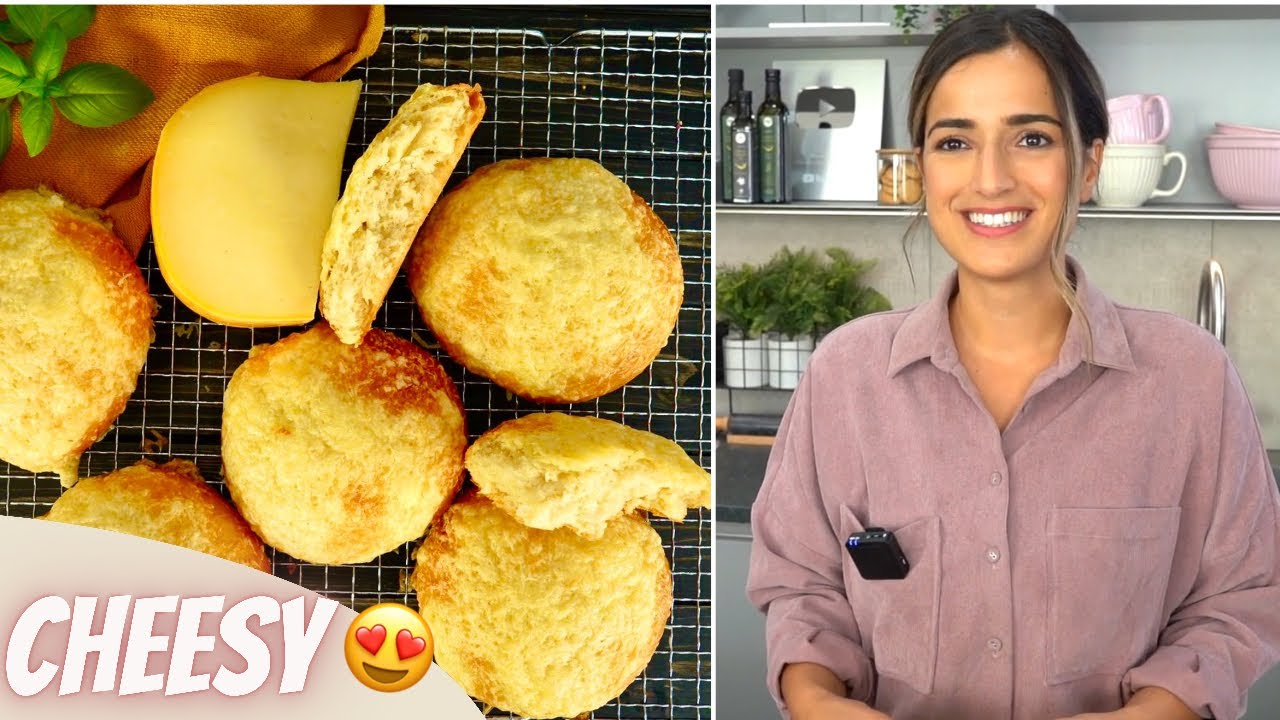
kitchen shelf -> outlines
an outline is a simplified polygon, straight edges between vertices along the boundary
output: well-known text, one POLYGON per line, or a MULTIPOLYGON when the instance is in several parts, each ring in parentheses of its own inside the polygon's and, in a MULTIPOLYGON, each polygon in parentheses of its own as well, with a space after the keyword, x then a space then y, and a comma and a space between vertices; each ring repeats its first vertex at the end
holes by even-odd
POLYGON ((824 46, 851 47, 925 46, 932 40, 934 34, 916 32, 906 36, 898 29, 891 26, 861 27, 835 27, 816 25, 810 27, 773 28, 769 27, 718 27, 715 31, 716 49, 782 49, 795 48, 810 49, 824 46))
POLYGON ((1214 5, 1210 4, 1192 5, 1073 5, 1040 5, 1042 9, 1050 11, 1064 22, 1124 22, 1169 21, 1268 20, 1280 19, 1280 6, 1270 5, 1214 5))
MULTIPOLYGON (((1280 221, 1280 210, 1245 210, 1226 205, 1186 203, 1165 203, 1147 205, 1136 208, 1103 208, 1093 205, 1082 206, 1078 215, 1082 218, 1214 220, 1247 220, 1280 221)), ((906 217, 916 214, 916 206, 887 206, 871 202, 808 201, 783 204, 717 204, 715 213, 729 215, 786 215, 906 217)))

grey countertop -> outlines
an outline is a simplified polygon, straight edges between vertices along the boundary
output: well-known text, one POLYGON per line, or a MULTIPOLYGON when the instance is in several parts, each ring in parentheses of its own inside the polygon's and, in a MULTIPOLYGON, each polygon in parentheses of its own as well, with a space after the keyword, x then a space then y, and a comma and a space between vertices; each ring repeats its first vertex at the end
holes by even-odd
MULTIPOLYGON (((715 510, 716 522, 735 523, 750 523, 750 508, 759 490, 770 450, 769 446, 754 446, 732 445, 721 442, 717 444, 715 458, 716 487, 715 510)), ((1269 454, 1275 477, 1280 478, 1280 450, 1269 450, 1269 454)))

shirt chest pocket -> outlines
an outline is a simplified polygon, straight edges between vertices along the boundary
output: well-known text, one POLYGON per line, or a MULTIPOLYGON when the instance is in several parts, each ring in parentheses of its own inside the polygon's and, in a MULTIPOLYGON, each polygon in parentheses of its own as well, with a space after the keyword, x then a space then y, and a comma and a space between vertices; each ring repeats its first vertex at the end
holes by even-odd
POLYGON ((1165 622, 1164 605, 1180 518, 1180 507, 1100 509, 1060 508, 1049 511, 1047 526, 1048 556, 1047 681, 1057 685, 1094 674, 1121 675, 1141 662, 1155 646, 1165 622))
MULTIPOLYGON (((938 646, 940 574, 940 518, 929 516, 898 527, 890 527, 910 565, 907 577, 899 580, 864 580, 846 550, 843 557, 843 573, 846 592, 862 637, 862 644, 871 656, 877 674, 889 676, 908 684, 922 694, 932 693, 938 646)), ((849 508, 841 507, 841 541, 864 529, 849 508)))

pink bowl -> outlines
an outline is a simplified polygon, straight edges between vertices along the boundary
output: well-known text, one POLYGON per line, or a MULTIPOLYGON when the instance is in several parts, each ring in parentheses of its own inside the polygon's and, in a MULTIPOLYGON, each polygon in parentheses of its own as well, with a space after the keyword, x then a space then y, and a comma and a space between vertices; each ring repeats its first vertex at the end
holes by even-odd
POLYGON ((1227 136, 1280 136, 1280 129, 1271 129, 1245 125, 1217 122, 1215 124, 1216 134, 1227 136))
POLYGON ((1265 136, 1211 135, 1205 139, 1212 178, 1217 189, 1226 199, 1243 209, 1280 210, 1280 134, 1265 136))

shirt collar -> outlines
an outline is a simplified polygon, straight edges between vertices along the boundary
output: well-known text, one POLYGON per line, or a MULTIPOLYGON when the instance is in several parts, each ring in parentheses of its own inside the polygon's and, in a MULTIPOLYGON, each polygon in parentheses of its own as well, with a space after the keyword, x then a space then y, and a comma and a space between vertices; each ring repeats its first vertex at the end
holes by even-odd
MULTIPOLYGON (((893 338, 887 374, 892 377, 912 363, 929 358, 939 367, 948 367, 959 361, 950 327, 948 305, 957 285, 957 271, 953 270, 932 298, 910 311, 893 338)), ((1134 372, 1135 367, 1125 331, 1114 303, 1089 282, 1080 264, 1068 255, 1066 261, 1069 276, 1074 277, 1077 295, 1089 319, 1093 344, 1093 365, 1134 372)), ((1069 369, 1087 360, 1083 322, 1073 312, 1059 358, 1059 363, 1069 369)))

